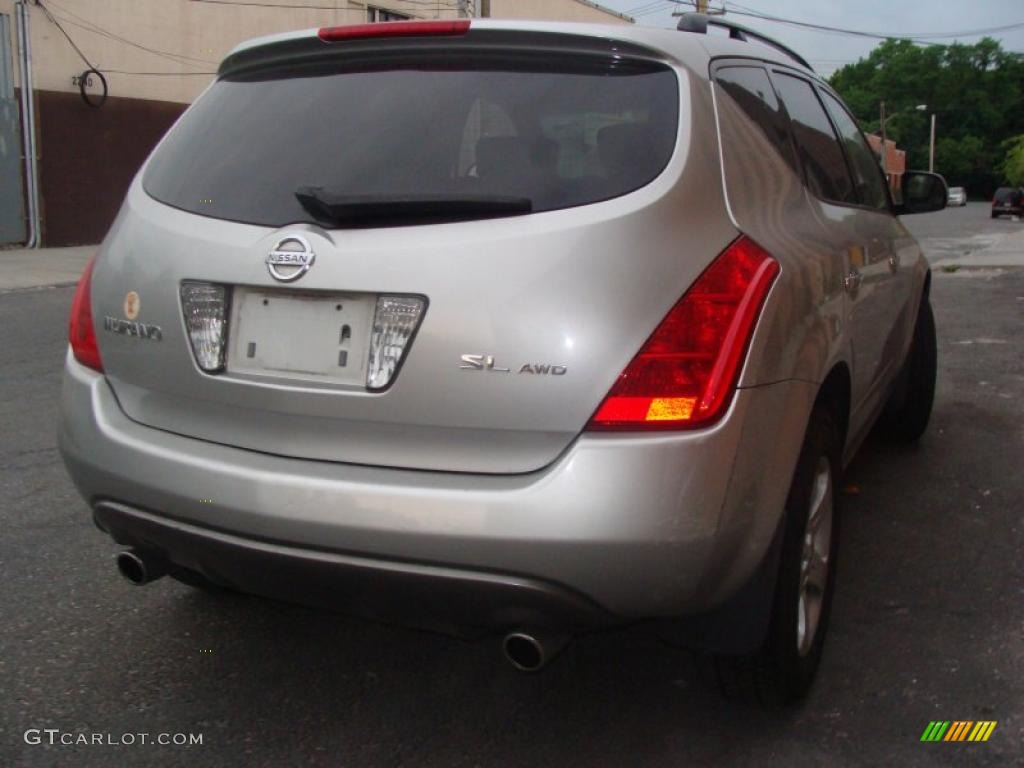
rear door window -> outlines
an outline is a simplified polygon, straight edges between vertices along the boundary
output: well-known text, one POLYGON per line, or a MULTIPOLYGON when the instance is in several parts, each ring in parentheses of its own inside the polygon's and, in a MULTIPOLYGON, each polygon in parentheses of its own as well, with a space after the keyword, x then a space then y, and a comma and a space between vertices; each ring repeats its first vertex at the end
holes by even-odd
POLYGON ((782 110, 766 71, 762 67, 746 66, 730 66, 719 68, 715 74, 716 82, 736 103, 764 135, 784 160, 799 175, 799 169, 782 110))
POLYGON ((807 184, 814 194, 825 200, 846 204, 855 204, 859 202, 841 146, 832 125, 810 82, 801 78, 775 71, 773 78, 779 95, 790 117, 792 131, 799 156, 805 171, 807 184))
MULTIPOLYGON (((530 54, 503 65, 462 53, 441 65, 418 62, 412 57, 346 69, 343 61, 284 71, 264 71, 220 78, 171 131, 152 158, 142 183, 151 197, 183 210, 229 220, 271 226, 307 221, 331 226, 321 210, 295 197, 298 189, 315 189, 329 202, 475 199, 526 200, 532 212, 578 206, 623 195, 652 181, 666 166, 675 147, 679 121, 678 81, 671 69, 657 62, 530 54)), ((391 223, 377 211, 373 222, 349 222, 345 225, 370 226, 391 223)))

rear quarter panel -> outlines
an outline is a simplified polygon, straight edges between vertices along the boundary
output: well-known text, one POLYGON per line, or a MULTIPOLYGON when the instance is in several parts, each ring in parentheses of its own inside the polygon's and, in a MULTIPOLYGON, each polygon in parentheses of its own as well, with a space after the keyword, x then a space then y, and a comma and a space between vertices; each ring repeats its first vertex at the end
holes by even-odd
POLYGON ((791 379, 820 383, 832 365, 846 358, 843 318, 843 266, 839 246, 831 235, 826 211, 805 192, 802 181, 759 130, 723 90, 714 85, 722 159, 723 188, 729 213, 738 228, 755 240, 778 260, 782 270, 769 296, 753 338, 741 380, 741 386, 755 386, 791 379))

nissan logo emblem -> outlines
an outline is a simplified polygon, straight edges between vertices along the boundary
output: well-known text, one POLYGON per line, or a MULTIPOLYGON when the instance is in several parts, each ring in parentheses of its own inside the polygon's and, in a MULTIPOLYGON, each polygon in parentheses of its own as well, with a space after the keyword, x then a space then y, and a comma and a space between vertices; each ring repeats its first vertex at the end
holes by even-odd
POLYGON ((292 282, 303 276, 311 267, 315 260, 315 255, 308 241, 303 236, 291 234, 285 236, 280 239, 274 249, 270 251, 266 258, 266 265, 271 276, 275 279, 282 282, 292 282))

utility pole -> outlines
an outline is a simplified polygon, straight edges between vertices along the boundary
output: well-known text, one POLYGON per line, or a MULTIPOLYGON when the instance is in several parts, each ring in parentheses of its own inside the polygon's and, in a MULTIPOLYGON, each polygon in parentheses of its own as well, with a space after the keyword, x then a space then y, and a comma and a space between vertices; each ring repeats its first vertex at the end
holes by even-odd
POLYGON ((935 137, 936 135, 936 115, 933 111, 931 115, 930 142, 929 157, 929 172, 934 172, 935 137))
POLYGON ((26 184, 24 192, 27 203, 27 233, 25 247, 31 249, 39 248, 42 239, 40 207, 38 153, 36 145, 36 118, 34 72, 31 53, 30 10, 25 0, 17 0, 14 4, 16 16, 19 63, 22 134, 26 184))
MULTIPOLYGON (((688 4, 694 5, 694 12, 700 14, 719 16, 725 15, 726 11, 724 1, 722 8, 709 8, 708 0, 688 0, 688 4)), ((672 13, 672 17, 679 17, 689 15, 688 11, 677 10, 672 13)), ((681 0, 676 1, 680 8, 682 7, 681 0)))
POLYGON ((887 155, 886 144, 886 125, 885 100, 880 100, 880 129, 881 145, 880 149, 881 155, 881 162, 883 173, 888 181, 887 155))

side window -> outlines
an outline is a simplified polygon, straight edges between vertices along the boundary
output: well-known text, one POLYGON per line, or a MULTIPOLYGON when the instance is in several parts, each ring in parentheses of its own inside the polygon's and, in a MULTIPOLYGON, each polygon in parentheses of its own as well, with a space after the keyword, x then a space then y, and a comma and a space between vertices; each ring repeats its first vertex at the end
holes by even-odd
POLYGON ((716 82, 760 129, 786 162, 799 175, 799 169, 780 104, 765 70, 759 67, 745 66, 731 66, 718 69, 715 74, 716 82))
POLYGON ((804 79, 776 72, 774 78, 779 95, 790 117, 793 134, 799 156, 806 172, 808 185, 817 196, 827 200, 848 204, 857 204, 858 200, 840 144, 831 123, 815 93, 812 85, 804 79))
POLYGON ((861 204, 885 210, 889 208, 889 200, 881 167, 875 155, 867 144, 859 128, 844 106, 832 94, 820 90, 827 108, 832 117, 841 137, 851 164, 861 204))

